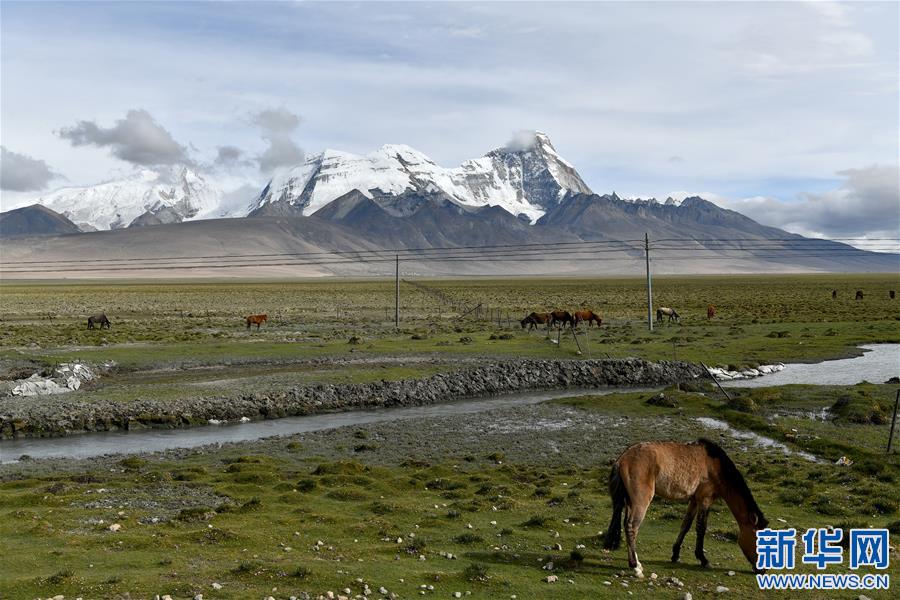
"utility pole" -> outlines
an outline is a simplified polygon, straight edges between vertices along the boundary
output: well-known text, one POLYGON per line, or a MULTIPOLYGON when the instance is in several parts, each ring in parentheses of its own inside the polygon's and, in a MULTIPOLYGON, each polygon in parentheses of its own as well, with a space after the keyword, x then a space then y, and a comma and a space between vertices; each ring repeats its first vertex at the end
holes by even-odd
POLYGON ((649 245, 649 234, 645 232, 645 257, 646 267, 647 289, 647 309, 648 327, 650 331, 653 331, 652 296, 652 284, 650 270, 649 245))
POLYGON ((399 266, 399 254, 396 255, 395 270, 395 327, 399 329, 400 319, 400 289, 399 266))

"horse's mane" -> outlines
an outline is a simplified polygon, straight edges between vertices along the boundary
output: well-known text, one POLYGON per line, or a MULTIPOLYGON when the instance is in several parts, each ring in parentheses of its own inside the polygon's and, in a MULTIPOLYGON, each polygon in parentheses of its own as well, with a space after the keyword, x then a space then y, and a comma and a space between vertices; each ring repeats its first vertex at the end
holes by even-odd
POLYGON ((705 438, 701 438, 697 441, 704 446, 708 456, 718 460, 721 466, 721 475, 724 483, 733 489, 745 500, 749 511, 757 516, 757 524, 759 528, 765 528, 768 523, 751 492, 743 476, 726 452, 717 444, 705 438))

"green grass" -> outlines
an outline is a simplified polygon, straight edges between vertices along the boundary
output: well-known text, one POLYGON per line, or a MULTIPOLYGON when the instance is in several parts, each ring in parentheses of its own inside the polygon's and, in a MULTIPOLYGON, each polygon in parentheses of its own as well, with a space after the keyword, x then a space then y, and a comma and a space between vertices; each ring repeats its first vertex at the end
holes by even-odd
MULTIPOLYGON (((278 587, 277 598, 305 591, 315 594, 347 588, 361 594, 360 577, 376 591, 380 585, 405 597, 417 596, 421 585, 433 585, 439 598, 466 591, 483 598, 526 598, 621 597, 624 581, 635 595, 679 598, 686 589, 699 598, 725 584, 736 597, 762 597, 734 540, 735 526, 725 507, 718 504, 711 515, 706 547, 714 568, 701 571, 692 558, 693 533, 687 540, 681 564, 671 565, 667 559, 685 505, 656 499, 641 530, 639 546, 646 571, 659 574, 655 587, 628 574, 624 550, 602 551, 598 532, 606 528, 611 508, 605 488, 608 465, 546 469, 539 462, 514 464, 486 448, 484 456, 429 465, 413 461, 389 465, 368 463, 364 454, 352 460, 323 460, 304 444, 284 440, 276 452, 255 452, 249 443, 212 453, 194 452, 175 462, 161 455, 121 460, 119 469, 97 468, 88 463, 64 475, 33 475, 0 482, 0 532, 6 551, 18 560, 0 562, 0 596, 33 597, 57 594, 103 598, 164 594, 226 598, 263 597, 278 587), (553 585, 542 581, 550 572, 541 567, 552 561, 559 581, 553 585), (668 576, 685 582, 682 590, 662 584, 668 576), (107 530, 111 522, 123 525, 118 533, 107 530), (214 592, 212 582, 225 586, 214 592)), ((882 526, 897 520, 896 492, 897 456, 880 457, 885 467, 875 471, 865 462, 878 454, 866 439, 884 434, 885 424, 810 423, 825 444, 844 444, 857 465, 837 468, 826 451, 820 464, 757 448, 732 452, 773 526, 811 527, 827 525, 882 526)), ((671 389, 664 392, 679 404, 675 409, 648 405, 648 392, 560 400, 555 403, 622 417, 635 436, 647 436, 640 423, 657 423, 652 435, 666 438, 666 417, 713 414, 739 426, 741 416, 709 392, 671 389)), ((854 396, 848 405, 853 411, 892 393, 896 386, 872 386, 859 396, 854 388, 795 386, 782 395, 773 389, 733 390, 739 395, 753 395, 759 410, 749 416, 782 428, 784 410, 802 411, 847 394, 854 396)), ((821 450, 829 446, 806 445, 803 429, 783 441, 798 449, 821 450)), ((859 594, 807 593, 808 598, 854 597, 859 594)), ((892 552, 890 575, 897 578, 897 551, 892 552)), ((352 438, 368 439, 365 429, 357 429, 352 438)), ((865 592, 871 598, 889 595, 865 592)))

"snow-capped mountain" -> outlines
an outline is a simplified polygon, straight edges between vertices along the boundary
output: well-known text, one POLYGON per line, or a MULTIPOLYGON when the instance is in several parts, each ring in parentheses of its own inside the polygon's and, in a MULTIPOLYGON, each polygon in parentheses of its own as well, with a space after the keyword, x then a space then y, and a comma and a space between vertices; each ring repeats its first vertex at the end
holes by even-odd
POLYGON ((481 158, 468 160, 458 167, 445 168, 438 165, 424 154, 406 145, 386 145, 365 156, 331 150, 309 157, 303 164, 277 173, 250 207, 250 214, 296 214, 311 215, 331 202, 356 189, 368 197, 400 194, 407 192, 445 193, 454 201, 465 206, 499 206, 514 215, 525 215, 532 223, 561 201, 567 192, 592 193, 572 166, 558 154, 546 134, 537 132, 523 144, 493 150, 481 158))
POLYGON ((166 172, 141 170, 124 179, 110 181, 91 186, 62 188, 37 198, 36 202, 63 215, 84 229, 96 229, 101 230, 122 228, 133 224, 153 224, 178 222, 202 217, 211 212, 219 205, 221 193, 217 190, 203 177, 190 168, 181 166, 166 172))

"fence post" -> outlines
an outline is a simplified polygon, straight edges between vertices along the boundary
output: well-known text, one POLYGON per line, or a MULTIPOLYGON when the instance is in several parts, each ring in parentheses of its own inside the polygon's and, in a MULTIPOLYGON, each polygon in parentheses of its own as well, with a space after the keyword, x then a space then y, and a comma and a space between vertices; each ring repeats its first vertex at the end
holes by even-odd
POLYGON ((891 453, 892 441, 893 439, 898 410, 898 405, 900 405, 900 389, 898 389, 895 400, 895 404, 892 417, 891 426, 887 448, 887 453, 891 453))

